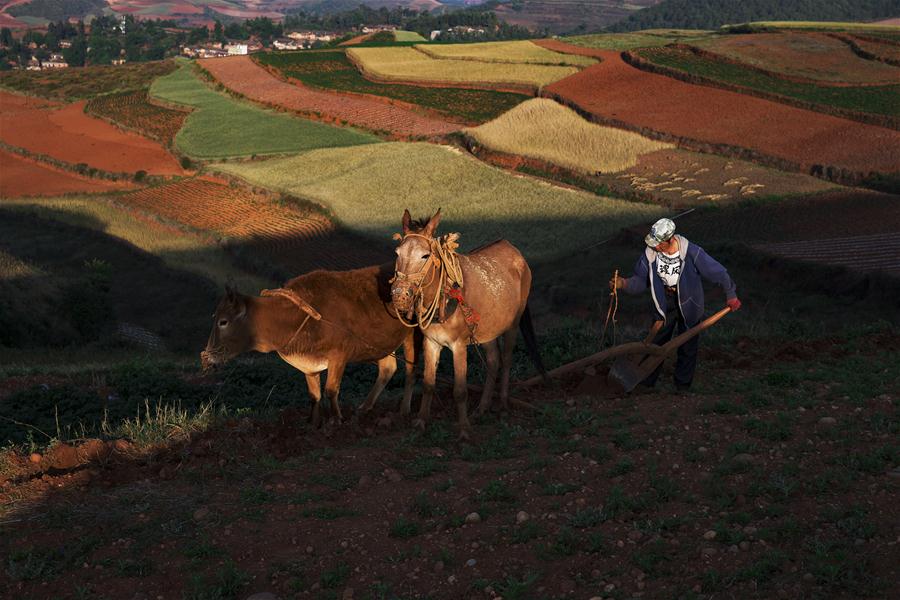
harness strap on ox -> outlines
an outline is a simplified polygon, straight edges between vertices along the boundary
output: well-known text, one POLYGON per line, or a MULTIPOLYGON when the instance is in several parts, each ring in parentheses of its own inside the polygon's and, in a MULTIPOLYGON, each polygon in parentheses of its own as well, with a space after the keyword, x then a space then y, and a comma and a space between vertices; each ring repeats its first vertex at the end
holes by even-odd
POLYGON ((264 297, 280 297, 288 300, 306 314, 306 316, 300 325, 294 332, 290 339, 281 347, 280 352, 286 349, 292 344, 311 318, 318 321, 322 321, 322 315, 305 300, 292 290, 284 288, 262 290, 260 295, 264 297))

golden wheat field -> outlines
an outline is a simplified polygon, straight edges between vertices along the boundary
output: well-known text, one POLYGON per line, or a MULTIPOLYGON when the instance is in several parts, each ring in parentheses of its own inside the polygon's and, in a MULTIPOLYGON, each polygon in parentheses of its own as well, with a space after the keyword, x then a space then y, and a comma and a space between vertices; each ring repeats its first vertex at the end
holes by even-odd
POLYGON ((563 65, 584 67, 596 64, 597 60, 590 57, 565 54, 546 49, 526 40, 527 41, 512 41, 438 45, 416 45, 415 49, 437 59, 445 59, 468 60, 484 62, 515 63, 553 65, 563 65))
POLYGON ((489 122, 466 131, 481 144, 489 149, 543 160, 559 166, 590 174, 618 172, 635 166, 640 155, 667 148, 672 148, 671 144, 655 141, 635 133, 591 123, 570 109, 550 99, 536 98, 527 101, 489 122))
POLYGON ((576 73, 580 69, 570 66, 555 66, 528 64, 509 64, 466 60, 436 59, 409 47, 372 47, 347 49, 347 54, 365 74, 382 80, 405 81, 438 82, 475 85, 515 85, 539 88, 576 73))
POLYGON ((443 208, 445 231, 461 231, 463 248, 468 248, 503 237, 515 243, 528 258, 539 260, 558 257, 613 234, 623 227, 651 222, 665 211, 661 207, 601 197, 586 192, 564 188, 492 167, 455 148, 426 143, 391 142, 354 147, 315 150, 291 157, 260 161, 217 164, 213 168, 239 177, 255 185, 267 187, 321 204, 348 228, 387 242, 399 228, 403 209, 408 208, 419 216, 443 208))

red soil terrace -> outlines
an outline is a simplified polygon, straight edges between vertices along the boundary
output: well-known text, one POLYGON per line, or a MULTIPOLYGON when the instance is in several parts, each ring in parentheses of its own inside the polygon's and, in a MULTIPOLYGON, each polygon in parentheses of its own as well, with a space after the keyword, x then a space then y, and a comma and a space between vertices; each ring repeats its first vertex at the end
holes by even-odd
POLYGON ((174 175, 183 173, 176 159, 159 144, 132 133, 127 133, 103 121, 90 117, 84 113, 84 101, 66 105, 61 105, 44 100, 0 92, 0 137, 2 141, 33 153, 46 155, 71 163, 84 163, 106 171, 131 173, 141 170, 154 175, 174 175))
POLYGON ((54 168, 5 151, 0 150, 0 198, 12 198, 26 196, 47 196, 80 192, 92 193, 135 188, 130 182, 118 182, 84 177, 54 168))
POLYGON ((733 92, 689 84, 675 79, 642 71, 626 64, 618 52, 582 48, 553 40, 542 40, 535 42, 549 50, 603 58, 602 62, 544 88, 544 94, 558 97, 602 119, 700 142, 750 149, 760 154, 796 163, 802 170, 809 170, 815 165, 840 167, 863 173, 900 171, 900 132, 835 117, 733 92))
POLYGON ((245 56, 235 56, 226 58, 201 60, 200 64, 227 88, 257 102, 268 105, 282 107, 296 112, 319 115, 373 130, 385 130, 405 136, 425 136, 446 134, 459 129, 460 125, 419 114, 408 109, 356 96, 343 95, 310 89, 306 87, 285 82, 277 78, 245 56))

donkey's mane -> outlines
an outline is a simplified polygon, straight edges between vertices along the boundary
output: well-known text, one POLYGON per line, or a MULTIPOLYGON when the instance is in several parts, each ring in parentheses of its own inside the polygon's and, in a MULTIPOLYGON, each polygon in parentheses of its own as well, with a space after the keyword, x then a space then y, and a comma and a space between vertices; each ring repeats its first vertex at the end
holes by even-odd
POLYGON ((430 216, 426 216, 418 219, 412 219, 409 224, 409 230, 414 233, 421 233, 425 228, 428 224, 430 220, 430 216))

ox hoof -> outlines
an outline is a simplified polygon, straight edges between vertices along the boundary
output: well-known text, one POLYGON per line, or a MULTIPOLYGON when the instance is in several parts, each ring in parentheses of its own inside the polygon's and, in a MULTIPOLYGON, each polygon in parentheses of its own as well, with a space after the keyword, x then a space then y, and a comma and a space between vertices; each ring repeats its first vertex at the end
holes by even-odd
POLYGON ((426 427, 426 422, 424 419, 420 418, 416 418, 412 423, 413 428, 417 429, 421 431, 425 431, 426 427))

